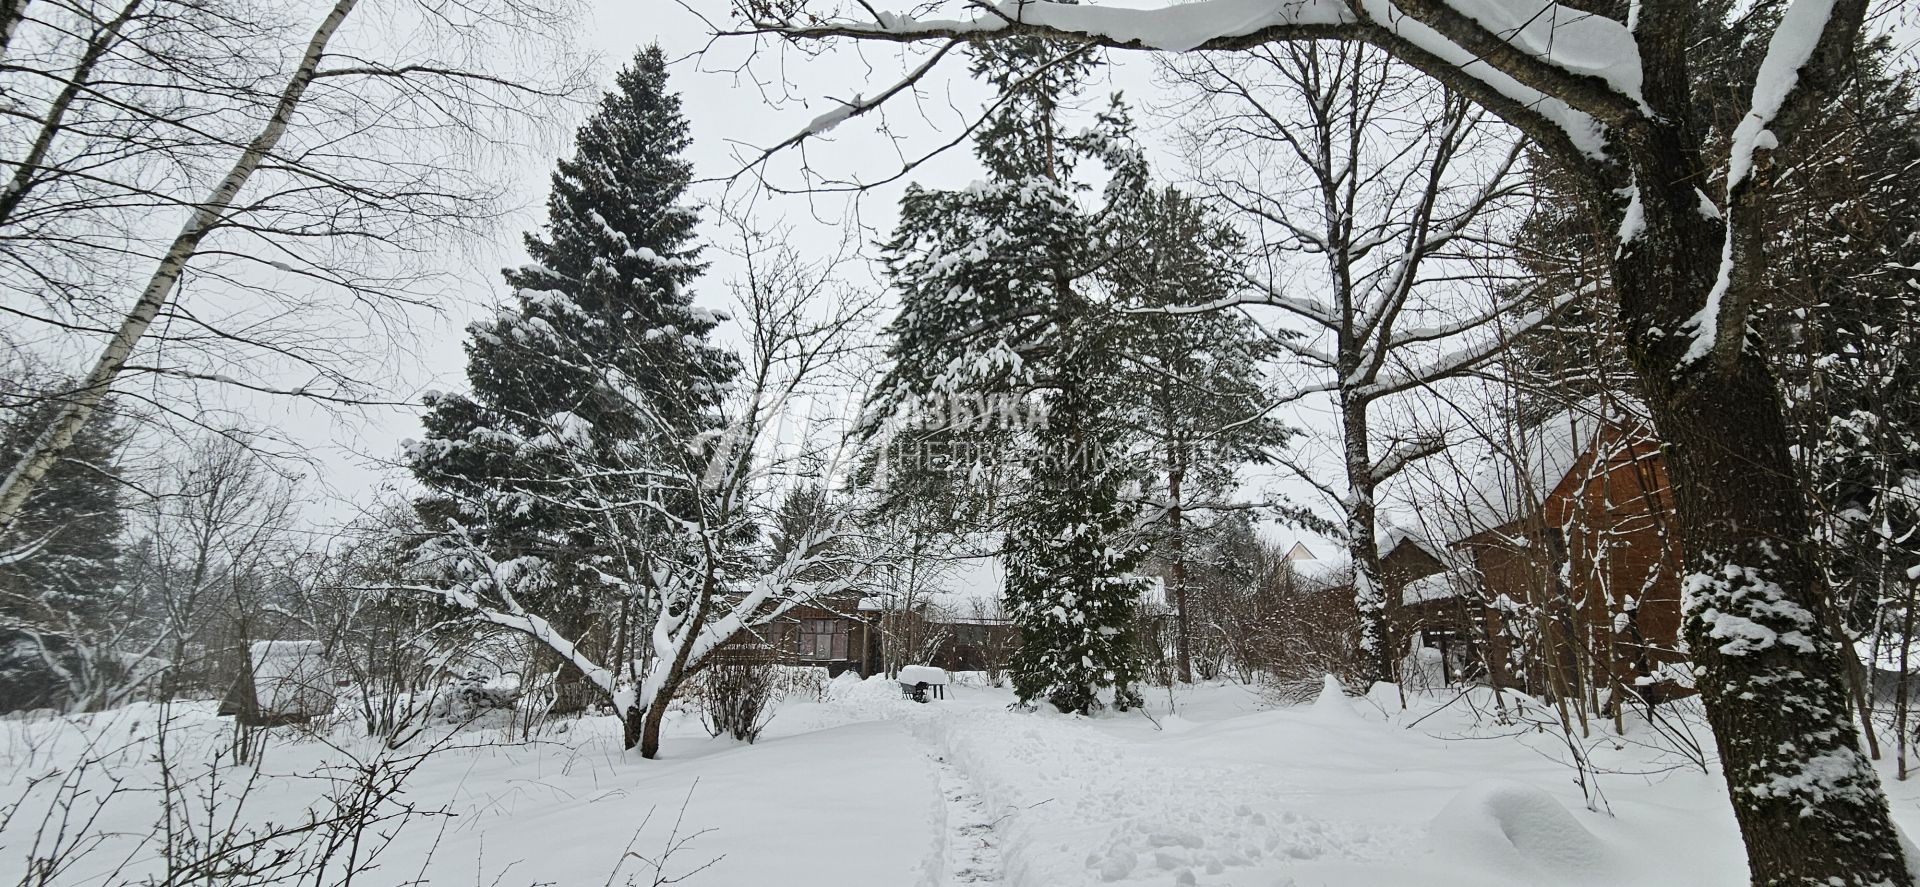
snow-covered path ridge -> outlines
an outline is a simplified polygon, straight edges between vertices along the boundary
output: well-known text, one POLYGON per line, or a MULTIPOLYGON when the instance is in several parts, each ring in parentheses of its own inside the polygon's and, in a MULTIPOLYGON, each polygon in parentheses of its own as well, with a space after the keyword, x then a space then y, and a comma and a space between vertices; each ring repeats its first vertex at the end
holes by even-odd
POLYGON ((1002 859, 995 827, 997 818, 992 816, 967 777, 940 754, 931 752, 929 756, 939 780, 939 791, 946 805, 947 816, 944 840, 944 885, 996 885, 1002 883, 1002 859))
MULTIPOLYGON (((1137 715, 1090 720, 1039 712, 1009 712, 1001 695, 958 694, 955 699, 923 705, 902 703, 864 687, 838 702, 861 715, 902 722, 934 751, 930 757, 948 804, 947 884, 1005 884, 1011 887, 1068 887, 1072 885, 1236 883, 1234 877, 1268 873, 1318 861, 1341 864, 1389 862, 1419 854, 1421 837, 1398 824, 1325 816, 1302 804, 1302 790, 1279 772, 1230 760, 1168 753, 1163 745, 1174 739, 1137 715), (1114 734, 1102 727, 1147 730, 1148 742, 1114 734), (971 863, 982 850, 990 850, 990 866, 971 863)), ((1380 728, 1355 721, 1351 726, 1372 732, 1380 728)), ((1169 731, 1191 726, 1175 720, 1169 731)))

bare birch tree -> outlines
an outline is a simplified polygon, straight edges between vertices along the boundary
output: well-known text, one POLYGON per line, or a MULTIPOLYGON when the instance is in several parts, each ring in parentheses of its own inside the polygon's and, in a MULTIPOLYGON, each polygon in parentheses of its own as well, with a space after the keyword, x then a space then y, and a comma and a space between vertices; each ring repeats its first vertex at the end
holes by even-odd
MULTIPOLYGON (((10 181, 0 193, 0 234, 7 276, 30 284, 3 309, 98 352, 37 442, 0 481, 0 534, 116 382, 130 373, 190 385, 212 384, 333 403, 364 400, 365 342, 406 326, 406 312, 428 303, 436 290, 429 260, 451 235, 474 231, 496 213, 495 187, 476 174, 473 147, 577 87, 562 37, 570 0, 489 0, 452 9, 405 0, 336 0, 299 25, 281 25, 267 4, 236 0, 202 3, 126 0, 112 6, 52 1, 26 4, 12 55, 35 60, 0 77, 26 110, 8 123, 6 159, 10 181), (501 44, 514 39, 553 49, 560 74, 507 71, 501 44), (297 373, 306 381, 282 386, 263 379, 273 369, 297 373), (128 306, 119 281, 144 279, 128 306), (197 305, 182 302, 182 289, 207 292, 197 305)), ((163 401, 155 405, 193 417, 188 404, 163 401)))

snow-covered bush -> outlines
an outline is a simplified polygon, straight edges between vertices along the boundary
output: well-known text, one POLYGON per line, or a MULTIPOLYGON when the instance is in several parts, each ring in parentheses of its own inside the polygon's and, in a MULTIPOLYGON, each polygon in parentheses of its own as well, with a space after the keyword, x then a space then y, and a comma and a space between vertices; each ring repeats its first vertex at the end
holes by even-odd
POLYGON ((779 697, 783 700, 793 700, 813 702, 823 702, 827 700, 830 680, 827 669, 817 666, 774 666, 776 686, 779 697))
POLYGON ((776 667, 765 661, 741 657, 716 662, 706 668, 699 677, 700 692, 707 728, 712 736, 726 734, 749 743, 754 742, 771 718, 770 704, 778 693, 776 667))
POLYGON ((517 687, 486 681, 474 676, 437 688, 428 708, 429 717, 438 723, 467 724, 497 713, 511 713, 516 709, 520 694, 517 687))

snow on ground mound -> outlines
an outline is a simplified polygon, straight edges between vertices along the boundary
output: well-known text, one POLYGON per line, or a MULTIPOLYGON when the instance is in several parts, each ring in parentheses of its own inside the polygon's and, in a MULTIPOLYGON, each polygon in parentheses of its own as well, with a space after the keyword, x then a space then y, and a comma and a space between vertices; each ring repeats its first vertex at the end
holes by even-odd
POLYGON ((1529 881, 1545 878, 1557 883, 1606 879, 1616 867, 1612 852, 1556 799, 1538 787, 1506 779, 1491 779, 1468 786, 1446 806, 1430 825, 1430 838, 1438 853, 1529 881))
POLYGON ((1311 711, 1318 717, 1336 720, 1360 720, 1342 685, 1333 674, 1325 674, 1320 692, 1311 706, 1311 711))

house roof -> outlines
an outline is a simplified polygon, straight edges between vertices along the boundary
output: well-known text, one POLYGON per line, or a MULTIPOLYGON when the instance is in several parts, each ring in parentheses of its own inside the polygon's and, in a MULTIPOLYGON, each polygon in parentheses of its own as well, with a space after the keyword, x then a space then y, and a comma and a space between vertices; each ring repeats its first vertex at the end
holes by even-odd
POLYGON ((1437 509, 1441 513, 1427 516, 1431 528, 1428 539, 1442 539, 1454 546, 1476 535, 1505 527, 1534 513, 1559 488, 1585 455, 1592 451, 1606 429, 1643 424, 1635 410, 1615 402, 1591 398, 1531 425, 1513 428, 1510 439, 1491 444, 1462 475, 1460 507, 1437 509))
POLYGON ((1448 562, 1445 546, 1434 542, 1423 526, 1404 526, 1384 519, 1378 522, 1379 529, 1375 536, 1378 554, 1384 558, 1403 545, 1410 545, 1444 564, 1448 562))
POLYGON ((949 622, 999 621, 999 609, 1005 578, 1004 565, 998 556, 985 555, 957 558, 946 563, 935 577, 913 593, 884 593, 865 596, 857 604, 861 612, 882 612, 910 606, 932 619, 949 622))
POLYGON ((1460 596, 1461 591, 1452 580, 1452 574, 1444 571, 1409 581, 1401 590, 1402 604, 1414 604, 1426 601, 1446 599, 1460 596))

